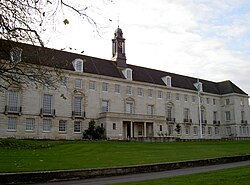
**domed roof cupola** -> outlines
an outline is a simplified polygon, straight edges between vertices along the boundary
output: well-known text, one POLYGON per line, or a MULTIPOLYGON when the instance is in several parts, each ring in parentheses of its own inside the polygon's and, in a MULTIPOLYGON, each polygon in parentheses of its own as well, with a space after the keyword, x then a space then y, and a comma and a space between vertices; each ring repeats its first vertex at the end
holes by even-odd
POLYGON ((117 29, 116 29, 114 34, 115 38, 123 38, 123 33, 121 28, 119 28, 119 25, 117 29))
POLYGON ((114 33, 114 39, 112 39, 112 60, 116 62, 117 67, 122 68, 126 68, 126 62, 125 45, 125 39, 123 38, 123 34, 122 29, 118 27, 114 33))

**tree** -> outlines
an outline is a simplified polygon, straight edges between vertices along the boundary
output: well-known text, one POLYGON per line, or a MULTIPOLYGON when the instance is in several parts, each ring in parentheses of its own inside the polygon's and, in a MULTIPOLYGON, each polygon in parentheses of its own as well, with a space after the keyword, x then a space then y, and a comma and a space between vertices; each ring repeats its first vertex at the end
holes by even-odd
MULTIPOLYGON (((57 21, 61 21, 66 25, 70 23, 70 21, 65 14, 65 12, 71 12, 89 23, 97 30, 99 29, 98 24, 93 18, 89 16, 89 11, 93 6, 86 4, 73 3, 68 0, 0 0, 0 38, 1 40, 15 41, 37 45, 43 48, 45 43, 41 37, 41 33, 46 31, 46 27, 51 26, 55 26, 57 21)), ((44 70, 43 65, 42 67, 44 61, 40 61, 40 63, 36 63, 36 65, 26 63, 29 61, 22 60, 22 52, 24 48, 19 47, 15 45, 11 46, 12 42, 7 50, 5 43, 1 43, 0 48, 0 90, 7 89, 12 85, 19 86, 24 84, 28 85, 30 81, 47 86, 51 86, 56 87, 56 82, 62 79, 59 70, 55 71, 56 65, 50 67, 55 68, 51 70, 44 70), (52 80, 51 76, 54 76, 56 73, 57 77, 52 80)), ((41 54, 41 51, 37 51, 33 54, 36 55, 41 54)), ((112 2, 112 0, 105 0, 108 2, 112 2)), ((49 60, 53 60, 52 56, 49 60)))
POLYGON ((102 139, 104 138, 104 134, 105 130, 104 128, 99 126, 95 126, 95 121, 93 120, 92 119, 89 123, 89 128, 83 132, 83 138, 86 139, 91 139, 89 140, 95 139, 93 140, 98 139, 102 139))

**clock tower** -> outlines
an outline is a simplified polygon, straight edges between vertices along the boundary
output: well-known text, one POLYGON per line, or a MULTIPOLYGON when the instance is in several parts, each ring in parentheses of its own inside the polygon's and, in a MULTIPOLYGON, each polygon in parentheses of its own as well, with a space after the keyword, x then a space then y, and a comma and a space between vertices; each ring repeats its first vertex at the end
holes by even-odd
POLYGON ((112 60, 116 62, 117 67, 122 68, 126 68, 126 63, 125 46, 125 39, 123 38, 123 34, 122 30, 118 27, 114 33, 114 39, 112 39, 112 60))

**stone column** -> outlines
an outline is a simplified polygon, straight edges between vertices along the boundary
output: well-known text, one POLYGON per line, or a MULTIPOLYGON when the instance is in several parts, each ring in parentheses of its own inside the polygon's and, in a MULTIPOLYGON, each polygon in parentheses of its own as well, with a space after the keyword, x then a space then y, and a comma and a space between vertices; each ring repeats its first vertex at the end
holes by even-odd
POLYGON ((147 136, 146 130, 147 132, 146 127, 146 122, 144 122, 144 137, 148 137, 147 136))
POLYGON ((131 135, 130 133, 132 139, 134 137, 133 130, 133 122, 131 120, 130 125, 130 129, 131 135))

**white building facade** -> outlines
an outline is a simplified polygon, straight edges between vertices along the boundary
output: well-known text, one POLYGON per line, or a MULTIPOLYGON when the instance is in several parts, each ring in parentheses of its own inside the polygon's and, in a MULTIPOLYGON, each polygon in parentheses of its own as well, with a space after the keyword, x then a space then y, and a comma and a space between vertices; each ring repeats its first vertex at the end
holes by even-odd
MULTIPOLYGON (((9 138, 7 137, 38 139, 82 139, 82 132, 88 128, 90 120, 94 120, 98 126, 105 127, 105 135, 108 139, 123 140, 134 138, 167 138, 198 139, 202 138, 209 139, 234 138, 250 138, 250 112, 247 94, 230 81, 226 81, 217 83, 200 79, 202 89, 199 106, 197 91, 194 85, 198 79, 166 72, 127 64, 125 52, 125 41, 122 30, 118 28, 112 41, 112 61, 76 54, 52 50, 57 54, 55 58, 63 62, 63 60, 72 61, 70 66, 63 69, 64 76, 59 89, 55 90, 46 88, 36 88, 32 86, 20 88, 12 87, 0 93, 0 138, 9 138)), ((23 55, 28 58, 31 50, 38 47, 17 43, 23 50, 23 55)), ((51 49, 45 48, 46 52, 51 53, 51 49)))

